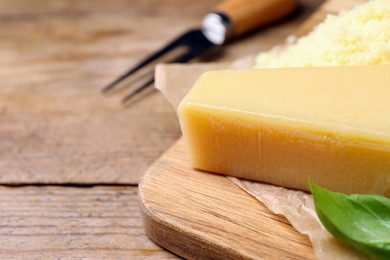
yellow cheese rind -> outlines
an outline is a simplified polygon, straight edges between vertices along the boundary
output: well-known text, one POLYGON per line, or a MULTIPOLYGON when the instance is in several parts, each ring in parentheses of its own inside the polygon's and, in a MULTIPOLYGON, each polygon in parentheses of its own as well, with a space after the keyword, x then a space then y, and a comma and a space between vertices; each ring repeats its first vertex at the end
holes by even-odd
POLYGON ((240 71, 218 71, 205 73, 197 82, 179 106, 179 116, 183 134, 186 141, 191 164, 197 169, 265 182, 297 189, 308 190, 307 182, 309 176, 315 182, 330 189, 347 193, 372 193, 390 196, 390 66, 357 66, 355 67, 342 67, 287 69, 271 69, 240 71))

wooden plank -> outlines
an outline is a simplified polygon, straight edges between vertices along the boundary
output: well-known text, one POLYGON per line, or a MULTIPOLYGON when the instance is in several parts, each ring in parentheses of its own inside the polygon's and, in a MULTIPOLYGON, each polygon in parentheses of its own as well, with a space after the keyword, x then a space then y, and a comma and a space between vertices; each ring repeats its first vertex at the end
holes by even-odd
POLYGON ((16 188, 0 187, 0 259, 82 259, 86 258, 91 259, 177 259, 177 257, 157 246, 146 237, 143 229, 138 205, 137 188, 133 187, 103 187, 83 188, 61 187, 24 187, 16 188))
POLYGON ((197 1, 186 2, 194 9, 179 15, 176 11, 184 2, 176 0, 168 2, 155 0, 147 3, 143 1, 80 1, 64 2, 62 7, 54 6, 52 1, 1 1, 0 24, 2 28, 0 35, 0 75, 2 79, 0 85, 0 183, 123 183, 136 184, 148 166, 179 137, 180 132, 174 111, 159 93, 155 92, 150 96, 128 108, 122 107, 119 103, 120 94, 104 98, 100 93, 102 86, 136 63, 140 59, 179 33, 198 23, 204 12, 218 0, 204 3, 197 1))
POLYGON ((147 2, 143 0, 131 0, 131 3, 127 0, 113 0, 109 1, 103 0, 74 0, 56 1, 54 4, 52 0, 34 0, 33 2, 29 0, 15 0, 17 1, 0 0, 0 14, 21 15, 29 15, 56 14, 85 13, 91 13, 102 12, 106 13, 113 12, 122 12, 132 16, 136 15, 141 17, 144 16, 159 15, 162 13, 172 16, 195 15, 203 16, 204 10, 208 10, 217 3, 221 0, 197 1, 188 0, 184 2, 179 0, 148 0, 147 2))
MULTIPOLYGON (((252 259, 256 258, 265 259, 314 259, 314 253, 308 238, 294 229, 284 217, 273 214, 264 205, 232 183, 226 177, 199 171, 192 169, 188 163, 184 148, 184 141, 181 139, 154 164, 146 173, 139 187, 141 207, 147 235, 158 244, 186 258, 201 259, 209 258, 214 259, 234 259, 243 258, 252 259)), ((362 1, 347 1, 332 0, 325 5, 303 26, 297 35, 303 35, 313 28, 327 14, 339 8, 344 9, 362 1)))
MULTIPOLYGON (((148 54, 162 46, 166 42, 189 28, 199 25, 203 15, 220 0, 204 1, 157 0, 145 1, 102 0, 62 1, 39 0, 31 2, 27 0, 12 1, 0 0, 0 25, 2 29, 0 33, 0 123, 0 183, 111 183, 136 184, 147 167, 181 135, 175 112, 160 94, 155 92, 126 109, 118 103, 123 92, 104 98, 100 93, 100 88, 148 54)), ((310 10, 306 10, 288 23, 281 23, 271 28, 262 30, 226 48, 219 60, 223 61, 230 60, 270 48, 294 30, 310 10)), ((312 7, 321 0, 304 0, 312 7)))

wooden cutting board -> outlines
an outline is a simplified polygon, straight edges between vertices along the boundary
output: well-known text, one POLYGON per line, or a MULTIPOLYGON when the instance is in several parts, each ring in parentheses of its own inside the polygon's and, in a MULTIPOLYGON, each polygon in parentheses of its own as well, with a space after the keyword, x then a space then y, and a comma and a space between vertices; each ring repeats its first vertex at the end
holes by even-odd
MULTIPOLYGON (((209 258, 228 259, 255 258, 278 259, 282 258, 295 259, 311 259, 315 258, 309 239, 295 230, 283 216, 275 215, 262 204, 223 176, 198 171, 191 168, 186 157, 182 138, 166 152, 145 174, 139 188, 140 201, 146 233, 154 242, 175 253, 186 258, 202 259, 209 258)), ((300 35, 308 32, 317 24, 322 21, 327 13, 333 13, 350 8, 363 0, 333 0, 325 3, 303 26, 298 34, 300 35)))

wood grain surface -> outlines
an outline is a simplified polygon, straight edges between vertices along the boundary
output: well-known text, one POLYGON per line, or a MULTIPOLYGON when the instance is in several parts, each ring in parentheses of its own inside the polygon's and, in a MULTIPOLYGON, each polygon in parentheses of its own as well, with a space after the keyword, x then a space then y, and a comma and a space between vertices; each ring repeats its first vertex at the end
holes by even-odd
POLYGON ((148 239, 144 233, 137 201, 137 189, 133 187, 105 187, 83 188, 44 187, 28 187, 14 188, 0 187, 0 259, 132 259, 152 258, 157 259, 177 259, 173 254, 164 251, 148 239))
POLYGON ((0 5, 3 10, 0 14, 0 54, 2 58, 0 64, 0 141, 0 183, 125 183, 136 184, 146 168, 179 137, 180 133, 175 114, 169 104, 156 92, 129 108, 122 107, 117 96, 104 97, 99 93, 102 86, 170 39, 190 27, 197 25, 204 13, 218 1, 209 1, 201 3, 189 2, 186 9, 181 1, 155 1, 148 1, 63 1, 2 1, 0 5), (177 8, 184 9, 179 15, 177 8))
MULTIPOLYGON (((122 93, 105 97, 100 94, 100 89, 118 75, 144 57, 189 28, 198 26, 204 14, 221 1, 171 0, 79 0, 0 0, 0 208, 0 259, 169 259, 177 257, 152 243, 145 235, 140 218, 136 185, 147 167, 180 137, 180 131, 175 114, 171 107, 157 91, 129 107, 122 107, 118 102, 122 93), (14 184, 27 184, 19 187, 14 184)), ((323 0, 302 0, 302 9, 298 15, 284 22, 256 32, 226 47, 214 61, 229 61, 270 48, 293 32, 323 0)))
MULTIPOLYGON (((184 147, 184 142, 182 138, 174 145, 146 172, 139 187, 140 201, 146 231, 148 236, 159 245, 186 258, 199 259, 315 259, 314 253, 308 238, 294 229, 284 217, 272 213, 263 204, 234 184, 224 176, 212 174, 192 169, 188 162, 184 147)), ((309 19, 298 31, 296 35, 304 35, 310 30, 329 13, 347 9, 364 1, 350 1, 330 0, 309 19)))

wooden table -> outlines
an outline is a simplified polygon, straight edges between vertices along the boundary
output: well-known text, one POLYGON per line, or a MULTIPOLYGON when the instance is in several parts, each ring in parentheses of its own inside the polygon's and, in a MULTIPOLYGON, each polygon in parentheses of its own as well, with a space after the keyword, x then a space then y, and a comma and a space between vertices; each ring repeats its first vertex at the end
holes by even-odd
MULTIPOLYGON (((40 259, 49 258, 133 259, 138 258, 172 259, 177 257, 154 244, 145 236, 138 206, 137 184, 142 174, 152 162, 180 137, 180 131, 174 110, 157 91, 129 107, 125 108, 118 103, 120 97, 115 95, 105 97, 100 94, 100 88, 140 59, 187 29, 199 25, 203 15, 220 0, 201 1, 191 0, 130 0, 84 0, 80 1, 52 0, 0 0, 0 185, 0 258, 40 259)), ((227 61, 268 49, 291 33, 324 1, 320 0, 302 0, 302 11, 290 20, 259 31, 227 47, 218 61, 227 61)))

